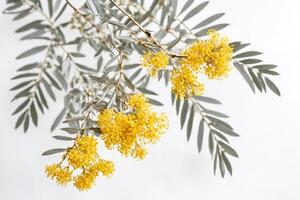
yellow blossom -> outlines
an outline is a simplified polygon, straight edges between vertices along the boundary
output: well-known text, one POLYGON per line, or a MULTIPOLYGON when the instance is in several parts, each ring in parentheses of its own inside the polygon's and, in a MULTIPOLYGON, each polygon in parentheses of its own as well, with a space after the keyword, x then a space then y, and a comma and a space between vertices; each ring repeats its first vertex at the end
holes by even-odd
POLYGON ((95 138, 89 136, 83 135, 79 137, 78 136, 75 142, 75 146, 69 150, 68 149, 67 155, 67 159, 70 165, 74 167, 75 169, 80 168, 84 166, 88 165, 96 159, 97 149, 97 142, 95 138))
POLYGON ((69 164, 73 167, 74 167, 74 169, 80 168, 86 165, 90 162, 90 159, 88 158, 87 157, 83 152, 78 149, 74 148, 73 148, 69 150, 67 154, 67 159, 69 164))
POLYGON ((172 91, 177 97, 181 99, 186 98, 193 96, 198 96, 203 94, 204 90, 204 85, 199 82, 198 79, 198 73, 191 70, 186 66, 183 66, 179 68, 172 71, 171 78, 172 87, 172 91))
POLYGON ((215 31, 210 29, 209 34, 210 38, 207 42, 211 50, 206 56, 207 56, 207 63, 204 72, 208 77, 210 79, 220 79, 226 77, 230 70, 231 69, 230 64, 233 54, 233 49, 230 45, 229 41, 227 37, 223 37, 221 38, 219 34, 215 31))
POLYGON ((186 57, 180 61, 180 65, 188 67, 190 70, 198 72, 200 71, 207 75, 209 79, 220 79, 226 77, 230 70, 230 63, 232 59, 233 54, 233 50, 231 46, 227 37, 222 37, 214 30, 208 30, 208 40, 200 40, 193 43, 192 45, 182 52, 182 55, 186 57))
POLYGON ((128 103, 130 107, 131 111, 127 114, 121 112, 117 112, 111 109, 106 109, 99 113, 98 120, 99 128, 100 126, 101 136, 107 148, 111 149, 116 148, 125 156, 131 156, 137 158, 142 159, 146 156, 146 151, 143 146, 149 143, 155 143, 160 139, 161 135, 165 133, 168 125, 168 121, 165 114, 159 114, 151 110, 151 106, 147 98, 140 94, 136 94, 128 98, 128 103))
POLYGON ((65 185, 72 180, 75 187, 80 190, 86 190, 91 188, 94 184, 96 178, 100 172, 105 176, 109 177, 113 174, 114 170, 114 162, 108 161, 101 159, 97 153, 97 145, 98 143, 95 137, 86 135, 79 135, 76 139, 73 147, 69 148, 62 157, 62 161, 58 164, 54 164, 46 167, 45 171, 48 177, 54 180, 61 185, 65 185), (73 176, 73 171, 68 169, 73 168, 75 174, 81 173, 79 175, 73 176), (66 167, 62 167, 64 161, 68 162, 66 167))
POLYGON ((97 141, 94 137, 85 135, 80 136, 82 137, 77 137, 75 143, 76 146, 82 151, 87 154, 95 155, 97 152, 97 146, 98 142, 97 141))
POLYGON ((128 105, 137 110, 149 110, 150 106, 149 101, 143 94, 137 94, 135 95, 131 95, 128 99, 128 105))
POLYGON ((114 164, 114 163, 110 161, 104 160, 100 159, 102 160, 97 161, 99 162, 93 166, 92 165, 92 170, 100 172, 104 175, 102 176, 110 177, 113 173, 115 169, 114 164))
POLYGON ((142 60, 142 66, 146 68, 151 76, 156 76, 158 71, 166 68, 169 62, 169 59, 168 54, 162 51, 160 51, 155 53, 153 52, 148 52, 143 55, 142 60))
POLYGON ((134 156, 134 158, 140 159, 140 160, 144 159, 147 154, 147 150, 146 149, 141 147, 139 145, 135 147, 134 156))
POLYGON ((104 141, 107 148, 111 149, 116 145, 121 143, 121 141, 123 133, 129 130, 129 124, 128 122, 129 120, 124 113, 120 112, 116 112, 112 109, 104 109, 98 117, 98 122, 101 132, 101 137, 104 141))
POLYGON ((99 175, 99 172, 101 172, 104 176, 109 177, 112 175, 115 169, 114 167, 114 163, 110 161, 102 160, 104 159, 99 159, 96 164, 84 169, 84 171, 79 175, 74 178, 74 186, 81 191, 90 189, 94 184, 97 176, 99 175))
POLYGON ((205 41, 200 40, 193 43, 193 44, 183 51, 182 52, 182 56, 184 56, 185 57, 180 60, 180 65, 183 66, 188 67, 190 70, 199 72, 199 71, 203 69, 204 66, 207 59, 205 55, 207 55, 210 50, 211 49, 208 49, 205 41))
POLYGON ((45 171, 48 177, 56 181, 59 185, 63 185, 64 186, 72 180, 72 172, 67 168, 62 168, 61 166, 57 164, 52 164, 54 165, 46 166, 45 171))
POLYGON ((196 95, 202 95, 204 90, 204 86, 198 81, 198 77, 200 73, 204 73, 209 79, 221 79, 227 76, 230 70, 230 63, 232 59, 233 50, 229 43, 228 37, 222 37, 214 30, 209 30, 207 40, 201 40, 197 41, 192 44, 186 49, 181 52, 183 58, 179 61, 180 67, 173 70, 171 79, 172 85, 172 91, 177 97, 181 99, 190 97, 196 95))
POLYGON ((97 175, 93 173, 87 172, 83 172, 83 173, 74 178, 74 185, 78 190, 83 191, 90 189, 91 189, 91 187, 95 184, 95 180, 97 175))

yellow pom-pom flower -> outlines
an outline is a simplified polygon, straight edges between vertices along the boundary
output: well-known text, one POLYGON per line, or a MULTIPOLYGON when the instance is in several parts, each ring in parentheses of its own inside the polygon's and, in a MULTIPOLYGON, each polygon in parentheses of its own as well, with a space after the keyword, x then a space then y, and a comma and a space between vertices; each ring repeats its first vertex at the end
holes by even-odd
POLYGON ((182 54, 185 58, 180 61, 180 65, 183 66, 189 67, 190 70, 204 72, 204 74, 208 76, 209 79, 220 79, 226 77, 230 70, 230 63, 232 59, 233 53, 233 49, 230 45, 229 41, 227 37, 221 37, 219 33, 214 30, 208 30, 208 40, 202 40, 194 42, 192 45, 182 52, 182 54))
POLYGON ((83 172, 83 173, 79 175, 74 178, 74 185, 78 190, 83 191, 87 190, 93 188, 91 187, 95 184, 95 180, 97 176, 98 175, 93 173, 87 172, 83 172))
POLYGON ((143 94, 134 94, 136 95, 132 95, 129 97, 127 102, 129 106, 137 110, 149 110, 150 106, 149 101, 143 94))
POLYGON ((79 137, 78 136, 75 142, 75 146, 69 150, 67 152, 67 158, 70 165, 74 167, 74 169, 80 168, 84 166, 88 165, 92 162, 95 161, 97 153, 97 141, 94 137, 83 135, 79 137))
POLYGON ((205 55, 211 50, 209 49, 208 49, 205 41, 199 40, 201 41, 197 41, 192 44, 186 49, 181 52, 183 53, 181 53, 184 58, 181 59, 179 64, 181 65, 179 66, 184 66, 190 70, 199 72, 199 71, 203 70, 204 67, 207 59, 205 55))
POLYGON ((168 126, 168 122, 167 118, 165 114, 159 114, 151 110, 151 106, 147 98, 140 94, 136 94, 128 98, 128 103, 130 107, 131 111, 127 114, 121 112, 117 112, 111 109, 106 109, 99 113, 98 120, 98 124, 100 128, 101 133, 101 137, 104 141, 106 147, 110 149, 117 148, 122 155, 126 156, 131 156, 135 158, 142 159, 146 156, 146 151, 143 146, 149 143, 156 143, 165 132, 168 126))
POLYGON ((187 67, 183 66, 179 68, 172 71, 171 78, 172 87, 172 91, 177 97, 181 99, 188 98, 194 96, 198 96, 203 94, 204 90, 204 85, 202 84, 198 81, 198 73, 191 70, 187 67))
POLYGON ((152 77, 156 76, 158 71, 166 68, 167 67, 169 63, 169 59, 168 54, 162 51, 158 51, 160 52, 148 52, 143 55, 142 60, 142 66, 147 69, 149 73, 152 77))
POLYGON ((54 165, 50 165, 46 166, 45 171, 48 177, 56 181, 59 185, 63 185, 64 186, 72 180, 72 172, 67 168, 62 168, 60 165, 56 164, 52 164, 54 165))
POLYGON ((230 45, 229 41, 227 37, 220 37, 220 35, 215 31, 210 29, 209 33, 210 39, 206 42, 209 44, 207 44, 210 49, 206 56, 207 57, 206 66, 204 72, 208 77, 210 79, 221 79, 227 76, 231 69, 230 64, 233 54, 233 49, 230 45))
POLYGON ((59 164, 55 164, 48 166, 46 166, 45 171, 48 177, 56 181, 60 185, 65 185, 70 182, 73 181, 74 186, 81 191, 90 189, 94 184, 96 179, 100 172, 106 177, 110 177, 113 173, 115 168, 113 162, 104 160, 100 158, 97 152, 97 145, 98 143, 95 137, 86 135, 79 135, 76 139, 73 147, 68 149, 63 156, 62 160, 59 164), (66 167, 62 167, 64 161, 66 161, 68 165, 66 167), (71 167, 74 170, 70 170, 71 167))
POLYGON ((177 97, 181 99, 190 97, 196 95, 202 95, 204 90, 203 84, 198 81, 198 77, 200 73, 204 73, 209 79, 221 79, 227 76, 231 68, 230 65, 231 59, 232 61, 233 50, 229 43, 228 37, 222 37, 214 30, 209 30, 207 40, 201 40, 197 41, 192 44, 186 49, 181 52, 183 58, 179 61, 180 67, 172 71, 172 75, 171 79, 172 85, 172 91, 177 97))
POLYGON ((74 186, 78 189, 82 191, 90 189, 95 183, 96 178, 99 174, 100 171, 104 176, 109 177, 112 175, 115 169, 114 167, 114 163, 110 161, 102 160, 104 159, 99 159, 96 164, 84 169, 84 171, 79 175, 74 178, 74 186))
POLYGON ((147 150, 146 149, 141 147, 139 145, 135 147, 134 156, 133 154, 134 158, 142 160, 143 159, 144 159, 147 154, 147 150))
POLYGON ((97 146, 98 142, 97 142, 96 138, 90 136, 84 135, 80 136, 82 137, 77 137, 76 140, 75 145, 82 151, 87 154, 95 155, 97 152, 97 146))
POLYGON ((78 149, 74 148, 73 148, 68 151, 67 156, 68 163, 75 169, 77 169, 89 164, 90 160, 83 152, 78 149))
POLYGON ((114 163, 110 161, 104 160, 100 159, 102 160, 99 160, 97 164, 96 164, 91 168, 94 168, 95 171, 97 171, 101 172, 103 176, 110 177, 113 173, 115 169, 114 164, 114 163))

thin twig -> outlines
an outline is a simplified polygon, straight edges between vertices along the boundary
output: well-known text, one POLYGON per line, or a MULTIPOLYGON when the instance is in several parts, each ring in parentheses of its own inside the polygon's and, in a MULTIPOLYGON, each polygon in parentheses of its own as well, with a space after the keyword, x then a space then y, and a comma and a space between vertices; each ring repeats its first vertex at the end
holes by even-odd
MULTIPOLYGON (((88 16, 84 14, 69 1, 71 0, 65 0, 70 7, 74 10, 74 12, 78 13, 80 15, 85 18, 86 21, 90 23, 93 27, 94 28, 95 28, 98 33, 102 31, 101 30, 94 22, 94 21, 87 17, 88 16)), ((112 42, 113 47, 118 51, 119 55, 120 56, 121 56, 120 49, 113 43, 112 42)))
POLYGON ((137 22, 134 18, 121 7, 113 0, 110 0, 111 3, 116 7, 132 21, 150 40, 152 40, 155 45, 166 52, 168 51, 152 36, 152 34, 143 27, 142 26, 141 24, 137 22))

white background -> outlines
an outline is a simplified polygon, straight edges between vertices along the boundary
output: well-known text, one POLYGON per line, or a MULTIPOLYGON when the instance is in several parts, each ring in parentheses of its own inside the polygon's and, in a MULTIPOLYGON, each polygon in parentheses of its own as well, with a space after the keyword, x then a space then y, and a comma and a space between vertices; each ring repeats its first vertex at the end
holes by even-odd
MULTIPOLYGON (((27 134, 23 134, 21 130, 14 130, 15 119, 9 115, 15 108, 17 104, 9 103, 13 95, 7 91, 13 86, 9 80, 14 74, 16 69, 24 62, 16 61, 15 56, 32 45, 18 41, 18 36, 13 31, 23 23, 11 21, 11 16, 0 15, 0 51, 1 65, 0 82, 1 106, 0 121, 1 127, 0 150, 0 200, 9 200, 98 199, 158 200, 167 199, 189 200, 202 199, 217 200, 221 199, 242 200, 263 200, 300 199, 300 171, 299 167, 300 161, 299 140, 300 82, 299 78, 300 70, 299 60, 300 56, 300 1, 294 0, 285 1, 279 0, 213 0, 201 16, 206 17, 217 12, 227 12, 222 22, 230 22, 231 26, 224 32, 233 39, 253 43, 252 50, 258 50, 266 53, 262 57, 265 61, 279 65, 280 76, 274 80, 282 91, 281 99, 271 93, 267 94, 253 94, 237 72, 233 71, 227 80, 221 81, 214 81, 206 83, 207 95, 215 97, 222 101, 223 105, 209 107, 231 115, 230 122, 241 136, 232 140, 233 145, 239 153, 240 159, 232 161, 234 174, 223 179, 213 175, 212 166, 205 143, 204 150, 199 156, 196 149, 195 136, 191 137, 191 142, 187 144, 185 133, 180 132, 179 121, 169 103, 169 95, 164 96, 160 99, 167 105, 163 110, 168 113, 170 120, 170 127, 168 132, 157 145, 150 147, 150 154, 144 161, 140 162, 130 159, 124 159, 115 152, 99 152, 108 159, 113 159, 116 163, 117 171, 110 180, 100 177, 95 187, 87 192, 79 192, 70 186, 65 188, 58 186, 44 175, 44 165, 58 160, 57 156, 47 157, 40 157, 41 152, 52 147, 66 145, 61 142, 54 141, 51 136, 60 132, 49 133, 50 124, 61 108, 61 101, 41 118, 39 128, 31 128, 27 134)), ((4 0, 0 4, 0 8, 4 8, 4 0)), ((162 93, 166 90, 161 86, 162 93)))

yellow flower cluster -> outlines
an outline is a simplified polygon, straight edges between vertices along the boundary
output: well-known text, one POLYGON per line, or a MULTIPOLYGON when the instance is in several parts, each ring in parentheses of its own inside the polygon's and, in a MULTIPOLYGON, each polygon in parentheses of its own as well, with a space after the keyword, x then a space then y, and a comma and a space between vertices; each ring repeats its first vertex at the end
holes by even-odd
POLYGON ((232 59, 233 51, 232 47, 230 46, 229 41, 227 37, 222 37, 214 30, 210 30, 208 33, 209 38, 206 40, 201 40, 194 43, 181 53, 183 57, 180 61, 180 67, 173 70, 171 79, 172 85, 172 90, 180 99, 190 97, 194 95, 202 95, 204 88, 202 84, 198 82, 198 77, 200 73, 204 73, 209 79, 221 79, 227 76, 230 70, 230 63, 232 59))
POLYGON ((220 37, 219 33, 214 30, 210 30, 208 33, 209 37, 207 40, 201 40, 194 43, 188 48, 182 52, 182 55, 186 57, 180 61, 181 66, 185 66, 189 67, 192 71, 202 71, 211 79, 219 79, 225 77, 229 73, 230 69, 230 61, 232 60, 233 50, 231 46, 227 37, 220 37))
POLYGON ((54 164, 46 167, 45 171, 48 177, 55 180, 59 185, 65 185, 73 180, 74 185, 77 189, 82 190, 86 190, 91 188, 94 184, 96 178, 100 172, 106 177, 110 177, 114 171, 114 166, 113 162, 104 160, 99 157, 97 153, 97 140, 91 136, 83 135, 77 137, 74 146, 66 151, 66 152, 63 156, 63 160, 58 164, 54 164), (66 167, 62 167, 62 162, 66 159, 68 164, 66 167), (79 173, 76 173, 76 169, 81 169, 79 173), (73 172, 75 172, 76 175, 73 175, 73 172))
POLYGON ((196 73, 185 66, 173 70, 171 74, 172 90, 172 91, 178 98, 182 99, 186 97, 197 96, 202 95, 204 91, 204 85, 202 84, 198 81, 198 77, 196 73))
MULTIPOLYGON (((124 156, 130 156, 141 160, 146 156, 147 152, 145 145, 152 143, 156 143, 165 132, 168 126, 168 120, 165 114, 152 111, 152 107, 147 98, 141 94, 134 94, 129 96, 126 102, 128 107, 126 111, 119 112, 113 109, 105 109, 100 112, 98 116, 98 124, 101 132, 100 136, 103 140, 106 148, 111 149, 116 148, 124 156)), ((226 37, 222 37, 214 30, 208 32, 208 39, 195 42, 181 53, 179 63, 179 67, 174 69, 171 73, 172 92, 180 99, 187 98, 196 95, 202 95, 204 91, 204 85, 198 81, 200 73, 204 74, 210 79, 220 79, 226 77, 230 70, 230 62, 232 58, 233 51, 226 37)), ((74 146, 66 150, 60 163, 46 166, 45 171, 48 177, 54 180, 60 185, 65 185, 72 182, 75 187, 80 190, 85 190, 89 189, 94 185, 96 178, 100 173, 104 176, 109 177, 114 173, 114 163, 100 158, 97 152, 97 147, 98 143, 95 137, 87 135, 79 135, 75 140, 74 146)), ((156 76, 158 71, 167 67, 169 60, 168 54, 162 51, 157 52, 149 52, 145 53, 142 59, 142 64, 149 72, 150 76, 156 76)))
POLYGON ((82 190, 87 190, 91 188, 94 184, 96 178, 99 174, 101 172, 104 176, 109 177, 111 176, 114 171, 114 166, 113 162, 100 159, 94 164, 89 166, 88 166, 85 168, 84 168, 82 173, 74 178, 74 186, 78 189, 84 191, 82 190))
POLYGON ((168 125, 168 121, 165 114, 158 114, 151 110, 151 106, 147 99, 144 95, 140 94, 136 94, 129 97, 128 101, 128 105, 130 109, 130 112, 126 114, 122 112, 117 112, 112 109, 108 109, 104 110, 99 114, 98 118, 98 122, 100 129, 102 138, 107 148, 110 149, 116 148, 125 156, 129 156, 140 159, 143 159, 147 153, 147 152, 144 146, 149 143, 156 143, 160 139, 161 135, 165 133, 168 125))
POLYGON ((153 52, 148 52, 143 55, 142 60, 142 66, 147 69, 149 73, 152 77, 156 76, 158 71, 166 68, 169 63, 169 59, 168 54, 162 51, 160 51, 155 53, 153 52))
POLYGON ((83 135, 83 136, 77 138, 74 147, 67 151, 67 159, 69 164, 75 169, 81 168, 85 166, 89 166, 91 162, 92 164, 97 158, 97 140, 93 137, 91 137, 83 135))
POLYGON ((72 171, 70 171, 68 167, 62 168, 61 165, 57 164, 53 164, 49 166, 48 167, 47 165, 45 170, 48 177, 52 179, 55 179, 58 184, 60 185, 64 185, 64 186, 72 180, 72 171))

